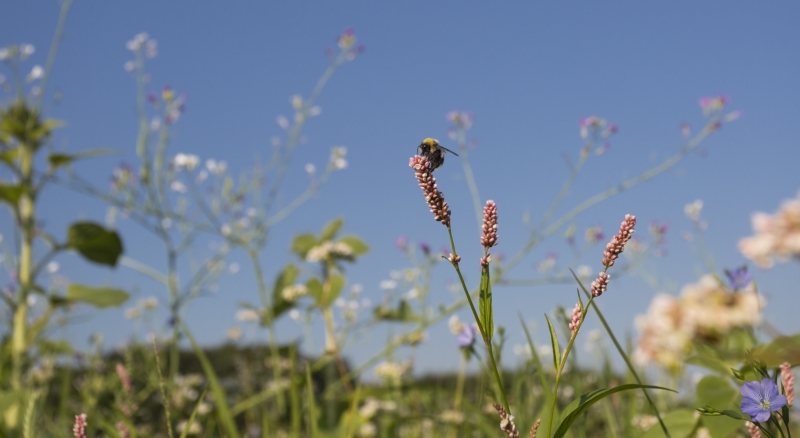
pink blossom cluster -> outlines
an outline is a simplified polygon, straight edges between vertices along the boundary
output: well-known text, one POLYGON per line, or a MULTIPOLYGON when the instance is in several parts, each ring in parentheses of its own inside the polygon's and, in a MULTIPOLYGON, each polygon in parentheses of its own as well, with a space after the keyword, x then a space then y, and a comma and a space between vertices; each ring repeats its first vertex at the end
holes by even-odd
POLYGON ((435 220, 441 222, 449 228, 451 212, 442 192, 438 190, 436 180, 432 175, 432 170, 426 157, 416 155, 409 160, 409 166, 414 169, 420 188, 424 191, 425 198, 431 211, 434 215, 435 220))
POLYGON ((498 225, 497 222, 497 206, 493 200, 488 200, 483 210, 483 219, 481 245, 488 251, 489 248, 497 245, 497 241, 498 237, 497 232, 498 225))
POLYGON ((575 307, 572 312, 571 323, 568 325, 573 337, 576 334, 582 314, 581 307, 580 303, 576 303, 575 307))
POLYGON ((591 287, 591 292, 593 297, 598 297, 604 293, 607 289, 608 284, 611 276, 604 272, 600 272, 597 278, 592 282, 591 287))
POLYGON ((628 214, 623 221, 620 226, 619 232, 612 239, 607 245, 604 254, 602 262, 604 266, 609 267, 613 266, 614 262, 623 251, 625 245, 632 236, 635 230, 636 221, 636 217, 628 214))
POLYGON ((87 424, 87 418, 86 414, 75 415, 75 422, 73 428, 73 433, 75 438, 87 438, 86 430, 87 424))
POLYGON ((519 437, 520 433, 516 426, 514 422, 514 416, 509 414, 504 407, 496 403, 493 403, 493 407, 497 410, 501 418, 500 427, 503 432, 510 438, 514 438, 519 437))
POLYGON ((786 362, 781 365, 781 374, 782 382, 784 389, 784 394, 787 400, 787 405, 791 407, 793 405, 793 401, 795 397, 794 384, 794 376, 791 367, 791 363, 786 362))
POLYGON ((638 316, 635 321, 640 334, 633 357, 637 364, 644 365, 652 363, 668 369, 679 370, 683 364, 683 359, 691 350, 693 341, 698 340, 712 344, 719 341, 736 327, 756 327, 761 321, 761 311, 765 302, 762 296, 757 295, 752 284, 734 293, 724 286, 716 276, 706 275, 697 282, 684 286, 679 297, 666 294, 658 294, 651 302, 647 314, 638 316))
POLYGON ((784 201, 779 211, 772 215, 761 212, 755 213, 752 218, 752 226, 756 234, 740 240, 738 246, 741 253, 746 257, 754 261, 759 267, 767 269, 772 267, 775 260, 784 261, 790 258, 800 257, 800 190, 796 198, 784 201))

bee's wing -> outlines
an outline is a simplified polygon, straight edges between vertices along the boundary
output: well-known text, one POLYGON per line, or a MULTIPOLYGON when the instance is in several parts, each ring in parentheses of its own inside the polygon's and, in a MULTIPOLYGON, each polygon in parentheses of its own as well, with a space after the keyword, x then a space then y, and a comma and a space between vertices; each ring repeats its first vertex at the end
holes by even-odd
POLYGON ((458 156, 458 154, 451 150, 444 147, 440 145, 438 147, 454 155, 458 156))

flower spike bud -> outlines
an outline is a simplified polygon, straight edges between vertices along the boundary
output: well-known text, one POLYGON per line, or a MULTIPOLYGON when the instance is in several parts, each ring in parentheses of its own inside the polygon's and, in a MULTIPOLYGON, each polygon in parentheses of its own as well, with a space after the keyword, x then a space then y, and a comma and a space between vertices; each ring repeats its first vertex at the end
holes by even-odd
POLYGON ((438 190, 435 177, 432 176, 432 170, 426 157, 416 155, 409 160, 409 166, 414 169, 420 188, 422 189, 429 207, 434 216, 435 220, 442 222, 445 226, 450 227, 450 220, 451 212, 442 192, 438 190))
POLYGON ((614 266, 614 261, 618 258, 619 254, 623 252, 625 244, 630 240, 634 231, 636 223, 636 217, 631 215, 626 215, 620 226, 619 232, 612 239, 607 245, 602 262, 604 266, 609 267, 614 266))

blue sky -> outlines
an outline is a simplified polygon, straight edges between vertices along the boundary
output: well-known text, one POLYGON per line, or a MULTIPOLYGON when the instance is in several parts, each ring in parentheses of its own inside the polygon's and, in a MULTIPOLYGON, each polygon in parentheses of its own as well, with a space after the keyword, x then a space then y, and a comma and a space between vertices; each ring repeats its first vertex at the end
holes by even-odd
MULTIPOLYGON (((318 101, 323 113, 306 125, 307 143, 299 148, 282 196, 290 200, 306 187, 305 163, 324 166, 331 146, 347 146, 349 166, 273 233, 264 260, 269 278, 288 260, 290 235, 317 230, 336 216, 346 217, 345 231, 363 236, 372 251, 347 272, 349 283, 360 283, 374 304, 384 297, 378 285, 393 270, 408 266, 393 243, 401 234, 439 249, 447 243, 446 231, 430 217, 407 162, 422 138, 437 137, 448 147, 446 113, 454 109, 472 111, 476 119, 470 135, 478 144, 469 154, 482 199, 497 200, 500 220, 500 253, 515 255, 527 236, 521 217, 528 210, 535 223, 569 173, 562 156, 576 158, 581 145, 577 120, 594 114, 620 126, 607 153, 591 159, 559 212, 613 184, 646 170, 682 147, 681 123, 700 129, 704 120, 697 102, 699 97, 725 94, 745 116, 722 129, 671 171, 587 211, 577 220, 578 230, 600 223, 609 236, 627 212, 640 218, 640 238, 651 220, 670 223, 666 256, 653 261, 666 292, 677 293, 680 286, 697 279, 703 264, 679 235, 692 226, 683 216, 683 205, 703 199, 707 242, 716 259, 718 271, 744 263, 735 243, 751 233, 750 215, 757 210, 772 212, 800 189, 800 148, 796 145, 800 67, 800 5, 794 2, 746 3, 721 2, 507 2, 266 2, 216 3, 139 1, 135 2, 75 2, 49 88, 63 93, 63 100, 48 113, 69 123, 53 140, 53 147, 73 151, 110 146, 119 153, 81 164, 77 169, 99 184, 107 184, 112 168, 123 160, 133 163, 136 131, 134 81, 122 66, 131 56, 124 43, 143 30, 158 41, 158 56, 148 64, 153 92, 167 84, 187 96, 187 111, 176 125, 170 151, 226 160, 234 173, 246 170, 256 157, 268 158, 271 137, 284 135, 275 117, 291 114, 290 95, 307 95, 329 62, 323 52, 345 28, 352 28, 367 51, 337 72, 318 101)), ((538 323, 537 339, 544 342, 543 313, 574 305, 574 286, 505 287, 494 291, 498 324, 508 327, 511 345, 525 342, 515 313, 538 323)), ((186 314, 194 333, 206 344, 221 342, 240 301, 257 301, 256 287, 248 268, 220 282, 220 292, 192 303, 186 314)), ((31 43, 38 49, 26 66, 44 62, 59 11, 54 1, 5 1, 0 14, 0 45, 31 43)), ((453 156, 435 173, 452 209, 454 233, 468 266, 476 265, 480 252, 472 204, 460 163, 453 156)), ((765 314, 782 332, 800 331, 793 309, 797 305, 798 263, 754 273, 770 301, 765 314)), ((600 303, 620 334, 633 329, 633 317, 644 312, 656 291, 639 278, 626 277, 614 282, 600 303)), ((76 218, 103 220, 104 205, 56 186, 41 199, 46 226, 55 233, 76 218)), ((87 266, 75 256, 59 257, 62 273, 85 282, 110 282, 136 292, 136 298, 155 295, 165 302, 165 291, 124 266, 112 272, 87 266)), ((66 334, 82 346, 90 333, 103 332, 109 346, 118 345, 134 328, 119 310, 88 312, 66 334)), ((459 354, 445 324, 429 329, 429 341, 415 353, 418 371, 456 368, 459 354)), ((157 241, 130 222, 119 224, 128 256, 164 268, 163 254, 157 241)), ((512 278, 535 278, 535 265, 552 251, 562 263, 570 259, 562 238, 556 236, 539 247, 508 275, 512 278)), ((450 303, 454 297, 444 285, 456 277, 443 263, 434 273, 432 302, 450 303)), ((383 345, 386 333, 378 330, 348 353, 356 364, 383 345)), ((302 336, 296 323, 285 320, 278 326, 283 340, 302 336)), ((11 217, 1 213, 0 232, 11 242, 11 217)), ((600 246, 581 261, 599 271, 600 246)), ((315 326, 314 346, 321 346, 321 327, 315 326)), ((239 253, 230 261, 246 263, 239 253)), ((477 269, 467 279, 477 282, 477 269)))

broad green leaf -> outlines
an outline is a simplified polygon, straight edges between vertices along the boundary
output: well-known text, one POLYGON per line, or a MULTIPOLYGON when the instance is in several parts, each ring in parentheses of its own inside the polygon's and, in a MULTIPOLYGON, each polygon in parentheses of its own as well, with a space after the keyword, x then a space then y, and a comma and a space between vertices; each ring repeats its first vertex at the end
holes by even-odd
POLYGON ((563 411, 561 421, 552 438, 561 438, 567 433, 571 425, 593 404, 612 394, 623 391, 641 388, 660 389, 675 392, 677 392, 668 388, 650 385, 627 384, 609 388, 596 390, 582 395, 567 406, 563 411))
POLYGON ((309 233, 306 233, 295 236, 292 243, 291 250, 301 258, 305 259, 307 254, 310 249, 317 245, 318 241, 314 235, 309 233))
MULTIPOLYGON (((700 380, 697 385, 696 390, 696 401, 699 406, 710 406, 719 410, 733 408, 739 405, 740 397, 739 391, 731 385, 728 380, 714 375, 709 375, 700 380)), ((724 416, 703 417, 703 425, 708 428, 711 433, 712 437, 727 437, 737 429, 741 427, 741 422, 732 420, 724 416)))
POLYGON ((4 202, 15 208, 16 208, 19 202, 19 199, 22 193, 22 188, 17 185, 11 185, 3 183, 0 183, 0 201, 4 202))
POLYGON ((483 331, 488 338, 489 342, 492 339, 494 330, 493 319, 492 294, 489 269, 482 269, 480 284, 479 302, 480 324, 482 325, 483 331))
POLYGON ((793 364, 800 363, 800 334, 791 336, 785 336, 777 338, 768 344, 755 348, 752 354, 753 359, 765 362, 767 367, 776 367, 786 361, 793 364))
POLYGON ((552 352, 553 354, 554 367, 557 371, 560 365, 561 359, 561 353, 557 335, 556 331, 549 318, 546 314, 545 315, 550 333, 551 339, 552 352))
POLYGON ((100 308, 114 307, 119 306, 129 299, 129 293, 119 289, 104 287, 95 287, 77 284, 71 284, 67 289, 66 298, 71 302, 78 302, 88 304, 100 308))
POLYGON ((345 278, 339 275, 332 275, 330 278, 330 288, 328 292, 328 296, 324 300, 325 302, 323 307, 329 307, 339 296, 343 288, 346 281, 345 278))
POLYGON ((717 358, 702 354, 696 354, 686 358, 685 362, 693 365, 697 365, 722 374, 732 375, 729 365, 717 358))
MULTIPOLYGON (((18 146, 0 152, 0 161, 8 165, 9 167, 14 168, 14 164, 16 159, 17 159, 19 148, 18 146)), ((2 133, 0 133, 0 138, 2 138, 2 133)))
POLYGON ((96 149, 75 154, 57 153, 50 153, 47 158, 50 165, 53 169, 66 165, 74 161, 79 159, 108 154, 110 151, 106 149, 96 149))
POLYGON ((359 256, 367 252, 368 252, 369 248, 367 244, 362 241, 359 237, 353 235, 349 235, 341 238, 337 242, 345 244, 352 250, 354 256, 359 256))
POLYGON ((287 287, 293 285, 299 273, 299 269, 292 264, 288 264, 276 279, 273 288, 273 299, 272 318, 277 318, 286 311, 294 307, 294 302, 288 301, 283 298, 283 290, 287 287))
POLYGON ((314 299, 317 306, 322 307, 321 303, 323 296, 323 287, 321 282, 316 278, 312 278, 306 281, 306 285, 308 289, 309 295, 314 299))
MULTIPOLYGON (((686 409, 679 409, 664 416, 663 420, 673 438, 687 438, 697 425, 698 420, 692 410, 686 409)), ((642 438, 660 438, 664 437, 663 430, 656 425, 652 425, 642 436, 642 438)))
POLYGON ((337 218, 325 225, 319 240, 323 242, 331 240, 342 227, 344 222, 342 218, 337 218))
POLYGON ((103 264, 114 267, 123 251, 122 242, 118 234, 114 231, 107 230, 98 224, 91 222, 79 222, 71 225, 68 231, 67 246, 78 251, 86 259, 96 263, 103 264))

